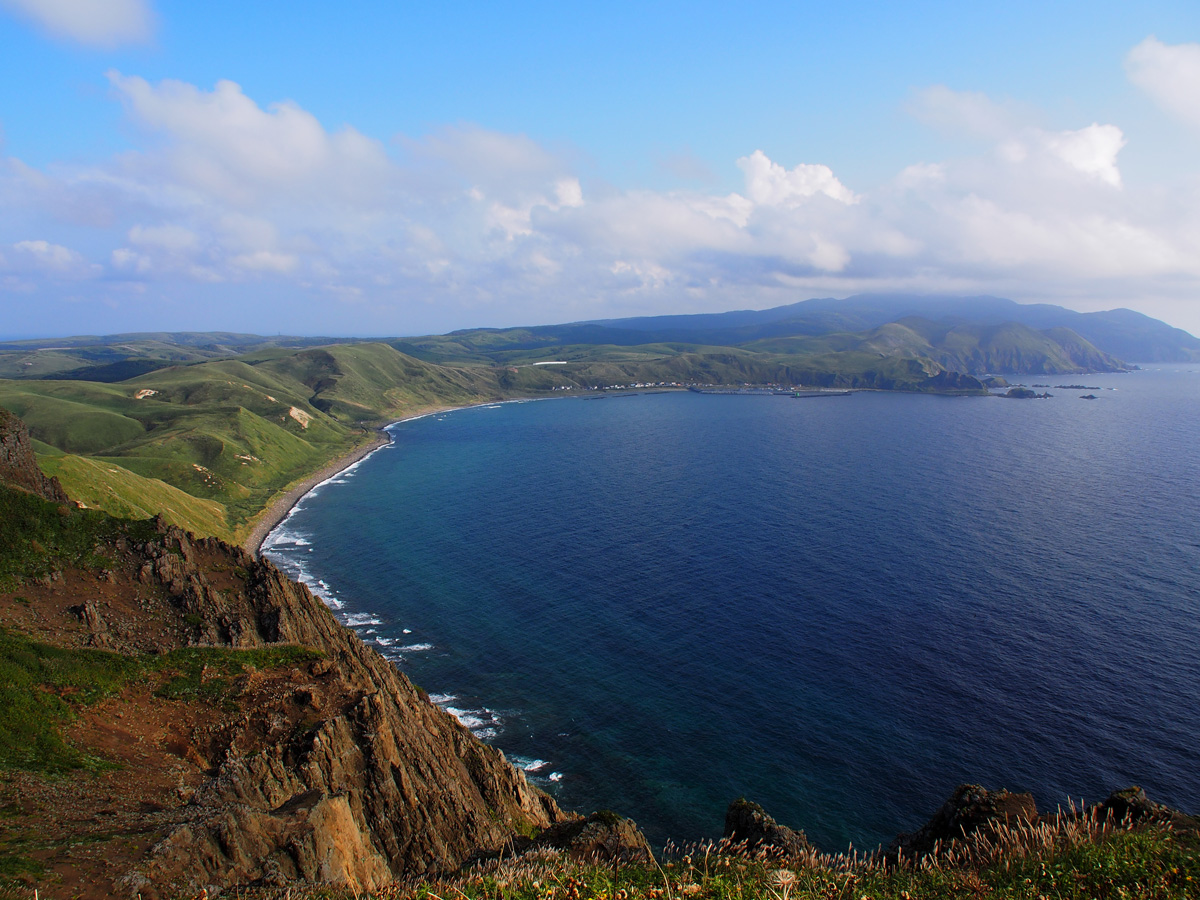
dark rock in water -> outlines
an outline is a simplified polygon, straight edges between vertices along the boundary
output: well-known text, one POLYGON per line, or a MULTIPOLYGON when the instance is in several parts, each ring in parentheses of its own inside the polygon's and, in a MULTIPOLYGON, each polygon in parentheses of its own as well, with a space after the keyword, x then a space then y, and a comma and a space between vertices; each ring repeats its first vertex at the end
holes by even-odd
POLYGON ((1010 383, 1003 376, 993 375, 991 376, 987 376, 982 379, 983 384, 989 388, 1000 388, 1009 387, 1010 383))
POLYGON ((1028 793, 1015 794, 1005 790, 991 791, 977 785, 964 784, 959 786, 953 795, 922 828, 915 832, 899 835, 889 847, 889 855, 917 857, 931 852, 936 844, 963 838, 982 829, 994 830, 998 825, 1037 821, 1038 815, 1033 796, 1028 793))
POLYGON ((533 843, 533 847, 550 847, 563 850, 576 859, 612 862, 648 862, 653 858, 650 846, 635 822, 610 811, 597 811, 584 819, 557 824, 543 831, 533 843))
POLYGON ((1091 400, 1098 399, 1096 395, 1092 394, 1087 394, 1085 395, 1081 395, 1080 399, 1091 400))
POLYGON ((1163 805, 1150 801, 1142 787, 1132 786, 1112 793, 1107 799, 1097 807, 1097 815, 1101 818, 1109 817, 1115 822, 1122 822, 1128 819, 1132 824, 1149 819, 1167 820, 1171 818, 1173 811, 1163 805))
POLYGON ((28 432, 21 419, 0 406, 0 481, 24 489, 53 502, 63 503, 68 502, 68 498, 57 478, 47 478, 37 466, 28 432))
POLYGON ((741 798, 729 804, 726 815, 723 836, 732 842, 745 844, 748 850, 766 849, 774 851, 786 857, 797 857, 809 852, 812 848, 803 832, 777 824, 760 805, 741 798))
POLYGON ((1108 798, 1093 809, 1092 813, 1097 819, 1133 825, 1152 823, 1166 824, 1174 834, 1191 842, 1200 841, 1200 817, 1187 815, 1175 809, 1148 799, 1144 790, 1136 785, 1110 793, 1108 798))
POLYGON ((1050 398, 1052 395, 1046 392, 1040 394, 1035 391, 1022 387, 1014 387, 1005 392, 1002 396, 1007 398, 1020 399, 1043 399, 1050 398))

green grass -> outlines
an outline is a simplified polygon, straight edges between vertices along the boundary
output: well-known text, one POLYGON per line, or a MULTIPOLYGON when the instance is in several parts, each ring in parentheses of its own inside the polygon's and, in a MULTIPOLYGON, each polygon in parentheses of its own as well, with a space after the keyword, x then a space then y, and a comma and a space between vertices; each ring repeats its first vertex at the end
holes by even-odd
POLYGON ((182 648, 160 656, 148 655, 131 656, 85 648, 62 648, 35 641, 23 635, 0 629, 0 770, 21 770, 56 775, 78 770, 101 770, 110 764, 66 742, 61 729, 73 719, 79 709, 117 693, 133 679, 157 673, 164 681, 157 694, 165 699, 227 705, 239 695, 235 677, 253 670, 267 670, 317 659, 321 654, 306 648, 284 645, 246 650, 219 648, 182 648))
MULTIPOLYGON (((1160 825, 1089 832, 1070 838, 1062 836, 1045 846, 1008 845, 1005 852, 984 863, 950 864, 932 858, 919 867, 889 867, 860 856, 833 854, 791 863, 747 854, 723 843, 670 852, 660 864, 629 864, 577 861, 555 851, 540 851, 520 859, 483 863, 454 879, 394 885, 375 892, 353 892, 345 889, 294 886, 287 888, 288 897, 332 900, 394 898, 413 900, 994 900, 1183 900, 1200 897, 1200 855, 1193 835, 1179 835, 1160 825)), ((283 898, 283 889, 253 896, 283 898)))
POLYGON ((58 477, 68 495, 91 508, 101 508, 113 516, 128 519, 146 519, 160 513, 170 523, 205 534, 231 539, 233 533, 228 526, 225 505, 217 501, 197 497, 159 479, 142 476, 118 464, 115 459, 93 458, 58 453, 39 457, 39 465, 46 474, 58 477))
POLYGON ((93 703, 118 691, 130 677, 141 672, 144 666, 133 658, 97 650, 56 648, 6 631, 0 631, 0 768, 59 774, 78 769, 98 770, 104 767, 103 761, 69 745, 62 737, 60 728, 74 716, 74 707, 93 703))
POLYGON ((213 704, 228 704, 237 698, 237 687, 232 679, 251 670, 266 670, 308 662, 321 657, 320 653, 306 648, 289 645, 232 651, 224 648, 187 648, 176 650, 162 658, 157 668, 168 676, 168 680, 156 692, 158 696, 174 700, 198 700, 213 704))
POLYGON ((155 537, 151 523, 119 520, 97 510, 86 510, 52 503, 20 490, 0 486, 0 589, 11 589, 26 579, 41 577, 67 566, 104 567, 110 562, 102 550, 112 539, 123 534, 144 541, 155 537))

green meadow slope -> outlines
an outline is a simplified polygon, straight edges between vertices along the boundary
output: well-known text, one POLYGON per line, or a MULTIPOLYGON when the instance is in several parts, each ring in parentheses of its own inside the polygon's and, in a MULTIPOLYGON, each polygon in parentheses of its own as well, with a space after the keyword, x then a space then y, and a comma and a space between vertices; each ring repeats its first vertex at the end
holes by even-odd
POLYGON ((138 517, 160 512, 170 521, 195 532, 239 542, 249 537, 262 513, 290 489, 339 458, 372 444, 379 424, 431 409, 558 392, 637 386, 745 384, 984 394, 980 377, 989 372, 1060 374, 1119 370, 1123 365, 1065 326, 1039 331, 1021 323, 984 324, 910 316, 858 332, 831 330, 764 335, 736 317, 725 330, 680 328, 678 322, 657 323, 658 332, 596 323, 507 329, 482 329, 383 343, 352 339, 274 338, 225 333, 119 335, 0 344, 0 403, 24 419, 45 466, 78 500, 121 516, 138 517), (697 340, 663 339, 668 330, 697 340))
POLYGON ((421 363, 383 344, 355 344, 297 351, 267 351, 259 358, 226 359, 164 368, 116 384, 66 380, 0 381, 0 403, 22 417, 35 441, 42 464, 60 479, 71 496, 120 516, 139 517, 162 511, 167 520, 199 533, 238 541, 249 529, 251 522, 280 492, 331 461, 373 440, 374 426, 433 407, 461 405, 500 397, 496 375, 484 368, 463 371, 421 363))

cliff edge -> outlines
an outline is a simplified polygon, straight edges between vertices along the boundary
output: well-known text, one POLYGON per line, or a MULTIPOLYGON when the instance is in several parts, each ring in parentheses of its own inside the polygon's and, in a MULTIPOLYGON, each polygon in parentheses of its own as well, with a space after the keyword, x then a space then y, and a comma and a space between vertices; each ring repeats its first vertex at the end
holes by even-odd
POLYGON ((0 820, 1 842, 38 846, 27 858, 46 896, 109 896, 164 897, 178 891, 218 893, 235 885, 322 882, 367 891, 402 877, 452 872, 465 861, 572 819, 507 762, 501 752, 479 741, 390 664, 338 623, 323 603, 268 562, 217 539, 199 539, 162 521, 126 522, 69 504, 57 483, 39 476, 23 426, 4 415, 0 498, 6 505, 0 586, 0 637, 23 653, 114 672, 112 689, 31 683, 35 692, 56 694, 72 708, 61 726, 64 747, 74 753, 70 785, 45 765, 37 747, 17 748, 0 760, 0 804, 17 814, 0 820))
POLYGON ((0 484, 7 484, 33 493, 52 502, 67 502, 68 498, 57 478, 46 477, 36 463, 29 434, 23 422, 7 409, 0 407, 0 484))

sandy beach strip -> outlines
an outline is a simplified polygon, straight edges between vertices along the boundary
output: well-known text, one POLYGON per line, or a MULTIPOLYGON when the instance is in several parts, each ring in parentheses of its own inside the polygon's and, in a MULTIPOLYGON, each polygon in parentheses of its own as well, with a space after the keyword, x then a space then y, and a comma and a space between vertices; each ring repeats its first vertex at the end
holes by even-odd
POLYGON ((380 429, 371 442, 356 448, 330 462, 313 474, 307 477, 279 496, 261 513, 242 544, 247 551, 254 555, 259 555, 263 543, 269 534, 288 514, 304 495, 320 484, 348 468, 376 450, 390 443, 390 436, 380 429))
POLYGON ((492 400, 455 406, 439 406, 420 410, 378 429, 374 441, 358 447, 335 459, 276 498, 259 516, 242 544, 247 551, 256 556, 260 555, 262 544, 273 529, 281 523, 301 499, 314 488, 391 442, 391 438, 386 429, 403 422, 457 409, 489 405, 503 401, 492 400))

